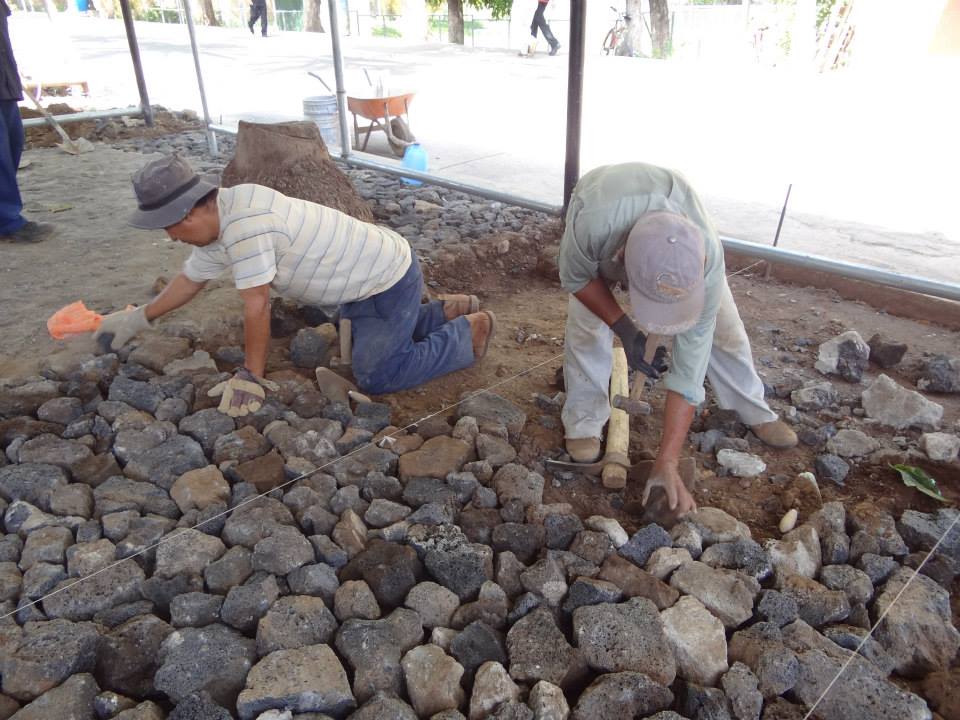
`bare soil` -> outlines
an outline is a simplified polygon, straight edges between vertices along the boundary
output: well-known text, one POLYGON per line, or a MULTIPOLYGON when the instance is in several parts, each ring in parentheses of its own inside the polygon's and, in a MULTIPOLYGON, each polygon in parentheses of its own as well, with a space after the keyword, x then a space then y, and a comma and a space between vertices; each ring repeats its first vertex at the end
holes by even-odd
MULTIPOLYGON (((79 298, 101 313, 149 300, 156 277, 175 274, 188 251, 159 234, 130 229, 123 220, 133 201, 128 178, 148 157, 98 146, 96 152, 74 157, 49 148, 28 152, 33 164, 19 176, 28 216, 57 225, 57 234, 39 245, 0 245, 0 334, 0 379, 35 373, 53 354, 90 352, 90 338, 58 342, 47 337, 44 322, 56 309, 79 298)), ((520 454, 525 461, 559 454, 563 436, 558 415, 535 405, 534 394, 554 395, 556 373, 561 364, 567 294, 537 271, 544 245, 558 234, 552 226, 535 242, 524 242, 514 234, 507 253, 476 259, 451 253, 437 264, 425 263, 425 273, 435 291, 472 291, 498 316, 499 330, 484 361, 477 366, 383 399, 393 405, 395 424, 410 423, 453 406, 465 392, 488 388, 520 404, 529 413, 520 454)), ((867 338, 877 331, 910 347, 901 365, 886 373, 905 386, 914 387, 918 363, 924 353, 957 353, 960 333, 927 323, 893 317, 859 302, 842 301, 832 292, 764 280, 762 275, 740 274, 729 279, 749 333, 761 375, 771 384, 791 375, 807 380, 820 377, 813 367, 817 345, 849 328, 867 338)), ((814 452, 803 445, 785 453, 753 448, 768 464, 767 474, 751 481, 717 477, 703 466, 711 460, 701 456, 701 479, 695 496, 699 504, 719 507, 746 522, 759 540, 773 535, 784 510, 777 481, 813 467, 814 452)), ((841 500, 848 505, 866 499, 898 516, 905 507, 934 512, 938 503, 904 486, 892 469, 867 465, 854 468, 843 488, 827 482, 820 485, 824 500, 841 500)), ((207 338, 239 339, 238 293, 223 283, 217 283, 166 322, 207 338)), ((546 502, 570 502, 581 515, 604 514, 618 518, 629 531, 637 525, 641 487, 613 494, 588 478, 547 485, 546 502)), ((631 451, 656 450, 661 427, 662 390, 649 394, 656 412, 633 430, 631 451)), ((960 466, 922 463, 936 478, 952 504, 960 503, 960 466)), ((960 410, 960 395, 935 397, 945 407, 944 427, 956 432, 960 410)), ((277 340, 270 359, 275 368, 286 363, 286 341, 277 340)), ((864 388, 834 380, 843 395, 853 398, 864 388)), ((890 445, 894 432, 863 426, 890 445)), ((953 592, 954 614, 958 618, 960 593, 953 592)), ((880 372, 873 366, 864 381, 872 380, 880 372)), ((899 434, 916 439, 913 431, 899 434)))

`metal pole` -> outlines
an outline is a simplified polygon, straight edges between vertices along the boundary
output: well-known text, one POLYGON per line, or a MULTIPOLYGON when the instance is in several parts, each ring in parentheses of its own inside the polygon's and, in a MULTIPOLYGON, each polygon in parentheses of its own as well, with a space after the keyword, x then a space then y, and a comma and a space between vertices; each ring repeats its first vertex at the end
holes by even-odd
POLYGON ((185 13, 195 67, 201 101, 209 151, 211 155, 216 156, 218 152, 216 136, 211 128, 211 123, 204 86, 194 25, 189 0, 182 0, 182 6, 185 13))
POLYGON ((349 157, 351 148, 349 128, 347 124, 347 102, 343 74, 343 62, 341 50, 337 8, 337 1, 328 2, 330 21, 330 33, 334 66, 337 95, 341 142, 341 156, 345 159, 349 157))
POLYGON ((138 89, 144 121, 147 126, 153 126, 153 116, 143 72, 137 39, 129 0, 120 0, 121 9, 130 53, 138 89))
POLYGON ((565 211, 580 174, 580 161, 583 85, 585 39, 585 26, 586 0, 571 0, 570 47, 568 69, 566 148, 563 205, 565 211))
MULTIPOLYGON (((119 109, 104 111, 97 111, 81 112, 55 116, 56 121, 60 124, 75 122, 124 116, 133 117, 137 117, 143 114, 142 108, 138 106, 133 106, 125 109, 119 109)), ((25 119, 21 122, 25 128, 41 126, 47 123, 45 117, 25 119)))
POLYGON ((758 244, 730 237, 720 236, 725 249, 741 254, 786 265, 833 274, 852 279, 956 301, 960 301, 960 285, 941 282, 933 280, 880 269, 771 246, 758 244))
MULTIPOLYGON (((780 215, 773 243, 773 247, 777 247, 790 195, 792 188, 792 182, 788 186, 788 187, 780 215)), ((772 270, 772 265, 768 261, 765 272, 765 278, 769 280, 772 270)))

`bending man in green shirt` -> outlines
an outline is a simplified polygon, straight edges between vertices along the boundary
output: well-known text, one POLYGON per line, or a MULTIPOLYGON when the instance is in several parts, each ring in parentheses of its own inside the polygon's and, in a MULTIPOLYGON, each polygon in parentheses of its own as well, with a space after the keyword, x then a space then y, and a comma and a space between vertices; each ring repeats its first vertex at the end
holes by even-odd
POLYGON ((749 341, 726 280, 723 252, 719 238, 695 192, 677 172, 638 162, 596 168, 579 180, 570 202, 559 255, 560 283, 571 293, 566 326, 564 371, 567 397, 562 414, 567 450, 575 462, 594 462, 600 455, 602 429, 609 418, 609 383, 612 367, 612 343, 614 334, 621 340, 631 369, 656 377, 664 368, 660 351, 650 367, 643 362, 647 333, 674 336, 670 365, 663 382, 667 392, 660 450, 644 494, 644 503, 655 485, 664 488, 672 508, 682 514, 696 507, 678 475, 678 461, 697 406, 704 402, 704 378, 709 378, 720 407, 734 410, 762 441, 775 448, 795 447, 797 435, 771 410, 764 399, 763 384, 754 368, 749 341), (628 286, 633 320, 613 297, 611 286, 617 282, 628 286))

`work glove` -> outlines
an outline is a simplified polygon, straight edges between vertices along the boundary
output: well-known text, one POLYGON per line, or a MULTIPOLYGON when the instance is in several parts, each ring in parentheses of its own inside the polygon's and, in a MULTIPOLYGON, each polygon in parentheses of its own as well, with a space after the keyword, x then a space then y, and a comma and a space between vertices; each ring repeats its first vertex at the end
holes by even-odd
POLYGON ((653 379, 658 379, 662 373, 668 369, 665 359, 666 347, 658 346, 651 363, 644 362, 647 336, 639 330, 626 313, 610 327, 621 340, 627 359, 630 370, 638 371, 653 379))
POLYGON ((208 397, 222 397, 217 410, 231 417, 239 417, 254 413, 262 407, 265 397, 265 390, 277 391, 280 387, 275 383, 258 377, 245 368, 240 368, 231 379, 221 382, 208 391, 208 397))
POLYGON ((117 351, 131 339, 151 326, 146 316, 146 305, 115 312, 107 315, 103 318, 99 327, 94 336, 95 340, 105 353, 108 350, 117 351))

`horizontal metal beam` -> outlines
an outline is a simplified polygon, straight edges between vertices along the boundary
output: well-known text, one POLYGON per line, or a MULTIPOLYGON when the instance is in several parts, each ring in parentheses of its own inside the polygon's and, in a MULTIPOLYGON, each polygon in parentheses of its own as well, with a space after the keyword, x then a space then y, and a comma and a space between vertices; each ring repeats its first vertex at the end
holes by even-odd
POLYGON ((726 236, 720 236, 724 249, 775 263, 838 275, 847 278, 960 302, 960 285, 879 269, 854 263, 830 259, 824 257, 746 241, 726 236))
MULTIPOLYGON (((89 111, 52 116, 60 124, 124 116, 133 117, 138 117, 143 116, 143 111, 141 107, 132 106, 125 109, 120 109, 100 111, 89 111)), ((42 126, 48 123, 44 117, 24 119, 22 124, 25 128, 42 126)))

